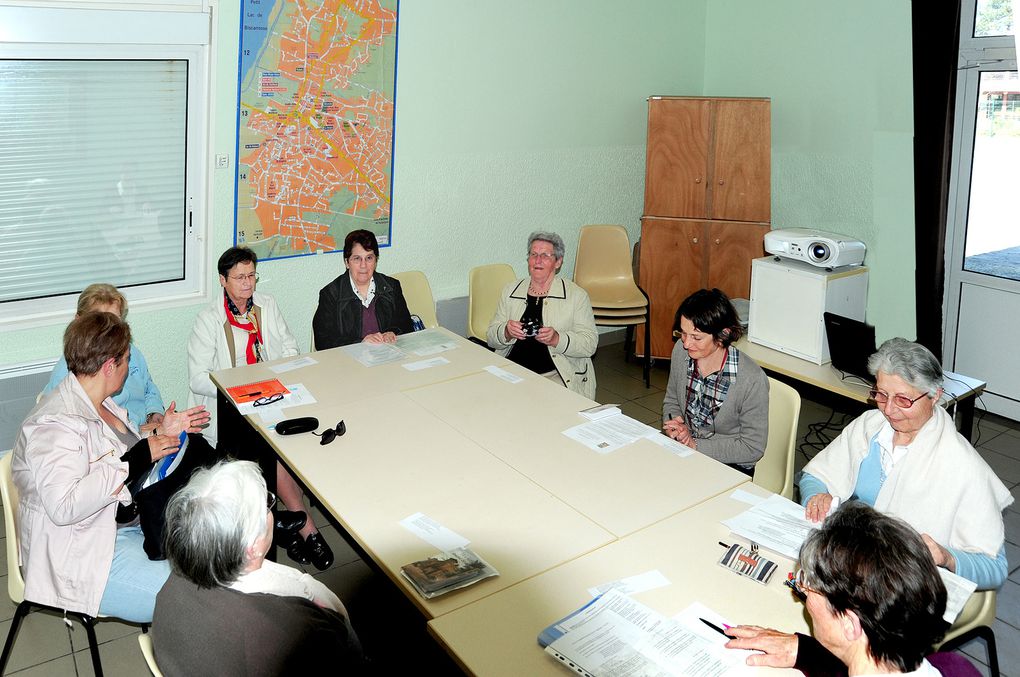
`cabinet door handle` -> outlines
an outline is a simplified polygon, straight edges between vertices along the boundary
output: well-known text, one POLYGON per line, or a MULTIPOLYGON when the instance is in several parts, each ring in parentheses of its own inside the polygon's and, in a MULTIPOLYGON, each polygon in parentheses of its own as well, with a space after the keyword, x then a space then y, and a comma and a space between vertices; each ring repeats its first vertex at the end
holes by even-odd
POLYGON ((695 237, 693 238, 692 239, 692 243, 696 244, 698 243, 698 239, 699 238, 695 237))
POLYGON ((724 185, 724 181, 723 180, 719 180, 718 183, 720 186, 724 185))
POLYGON ((715 242, 716 245, 722 244, 721 243, 720 239, 716 239, 715 242))
POLYGON ((695 179, 695 183, 697 184, 700 184, 702 181, 703 180, 699 177, 695 179))

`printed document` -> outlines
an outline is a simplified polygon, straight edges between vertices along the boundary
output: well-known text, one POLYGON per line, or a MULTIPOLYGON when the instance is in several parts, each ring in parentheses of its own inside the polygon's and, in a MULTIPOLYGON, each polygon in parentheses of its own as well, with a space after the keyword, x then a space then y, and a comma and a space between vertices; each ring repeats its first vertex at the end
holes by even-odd
POLYGON ((804 517, 804 507, 779 495, 773 495, 730 519, 721 522, 734 533, 790 559, 797 559, 800 548, 810 531, 820 527, 822 523, 813 523, 804 517))

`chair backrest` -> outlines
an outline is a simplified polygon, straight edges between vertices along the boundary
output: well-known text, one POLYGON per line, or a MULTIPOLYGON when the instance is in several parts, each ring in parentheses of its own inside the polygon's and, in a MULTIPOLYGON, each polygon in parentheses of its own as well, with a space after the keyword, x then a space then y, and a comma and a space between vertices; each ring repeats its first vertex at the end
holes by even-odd
POLYGON ((17 489, 13 482, 11 469, 12 453, 8 453, 0 459, 0 497, 3 503, 4 522, 6 537, 6 542, 8 593, 13 603, 20 604, 24 599, 24 581, 19 564, 19 538, 16 525, 17 509, 19 497, 17 489))
POLYGON ((430 285, 423 272, 414 270, 393 274, 392 277, 398 280, 401 284, 404 298, 411 313, 419 316, 426 328, 434 328, 439 326, 434 299, 430 285))
POLYGON ((138 635, 138 642, 147 666, 154 677, 162 677, 162 674, 156 663, 151 635, 147 633, 142 633, 138 635))
POLYGON ((580 230, 573 277, 575 283, 584 288, 591 282, 599 283, 612 279, 633 281, 632 251, 626 230, 621 225, 585 225, 580 230))
POLYGON ((479 266, 471 269, 469 276, 468 335, 482 341, 486 341, 488 327, 494 316, 502 289, 516 278, 513 269, 508 263, 479 266))
POLYGON ((952 640, 981 626, 991 627, 996 617, 996 590, 985 590, 973 592, 961 611, 956 620, 947 631, 940 645, 946 645, 952 640))
POLYGON ((764 455, 755 466, 753 479, 754 483, 787 498, 793 499, 793 481, 794 465, 801 400, 800 395, 793 387, 769 377, 769 419, 768 438, 764 455))

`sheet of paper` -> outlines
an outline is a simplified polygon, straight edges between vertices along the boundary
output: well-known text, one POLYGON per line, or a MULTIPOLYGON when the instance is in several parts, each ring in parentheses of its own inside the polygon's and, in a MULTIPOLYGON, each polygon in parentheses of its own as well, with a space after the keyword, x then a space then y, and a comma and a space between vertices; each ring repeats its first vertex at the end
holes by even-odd
POLYGON ((686 457, 696 453, 694 450, 667 436, 658 431, 656 433, 647 435, 646 438, 661 447, 680 457, 686 457))
POLYGON ((804 518, 804 508, 795 502, 778 495, 773 495, 731 519, 721 522, 733 532, 790 559, 796 559, 800 548, 810 531, 820 527, 820 523, 813 523, 804 518))
POLYGON ((407 354, 395 345, 383 343, 379 344, 361 343, 351 344, 340 349, 368 368, 402 360, 406 358, 407 354))
POLYGON ((616 590, 611 590, 570 620, 568 632, 545 649, 559 660, 578 665, 590 674, 611 677, 637 675, 681 674, 696 677, 717 677, 727 673, 730 666, 716 655, 718 651, 711 643, 682 625, 635 601, 616 590))
POLYGON ((450 361, 443 357, 434 357, 432 358, 403 364, 402 367, 409 371, 419 371, 425 369, 450 363, 450 361))
POLYGON ((943 618, 948 623, 954 623, 968 600, 976 588, 977 584, 943 568, 939 567, 938 571, 947 591, 947 601, 946 608, 943 618))
POLYGON ((588 589, 588 593, 594 597, 605 593, 611 590, 617 590, 626 594, 633 594, 669 585, 671 584, 668 578, 658 570, 651 570, 646 572, 607 583, 588 589))
POLYGON ((732 499, 751 505, 756 505, 765 500, 765 498, 741 489, 736 489, 730 494, 732 499))
POLYGON ((523 381, 524 379, 515 375, 510 372, 493 365, 484 367, 484 369, 491 374, 511 384, 515 384, 523 381))
POLYGON ((428 329, 399 336, 396 344, 399 348, 407 353, 412 353, 419 356, 428 356, 455 349, 459 346, 457 341, 446 334, 435 329, 428 329))
POLYGON ((655 429, 627 416, 621 414, 595 421, 587 422, 563 431, 564 435, 600 453, 610 453, 643 437, 649 436, 650 432, 657 432, 655 429))
POLYGON ((319 362, 310 356, 306 355, 296 359, 275 365, 269 367, 271 371, 278 374, 285 373, 294 370, 317 364, 319 362))
POLYGON ((425 515, 419 512, 405 518, 399 522, 401 526, 438 549, 445 552, 468 546, 470 541, 425 515))
POLYGON ((707 640, 712 647, 713 654, 718 656, 720 660, 730 666, 726 675, 751 674, 755 669, 746 665, 746 660, 749 656, 760 652, 748 650, 728 649, 724 646, 728 638, 705 625, 700 619, 706 620, 721 628, 725 629, 734 625, 716 612, 703 604, 697 601, 672 617, 677 621, 696 634, 707 640))
POLYGON ((259 414, 264 422, 277 422, 284 419, 279 417, 285 408, 317 403, 317 401, 302 383, 284 385, 290 392, 277 402, 262 406, 255 406, 254 402, 238 405, 238 411, 243 415, 259 414))
POLYGON ((622 413, 618 404, 602 404, 582 410, 578 413, 583 417, 589 420, 598 420, 612 416, 617 415, 622 413))

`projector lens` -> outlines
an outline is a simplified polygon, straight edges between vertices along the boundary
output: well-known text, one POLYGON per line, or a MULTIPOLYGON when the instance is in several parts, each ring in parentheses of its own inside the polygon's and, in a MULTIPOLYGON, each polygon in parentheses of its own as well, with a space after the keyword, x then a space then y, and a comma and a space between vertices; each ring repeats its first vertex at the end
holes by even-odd
POLYGON ((829 257, 829 247, 821 243, 813 243, 810 248, 810 257, 814 260, 820 262, 826 261, 829 257))

